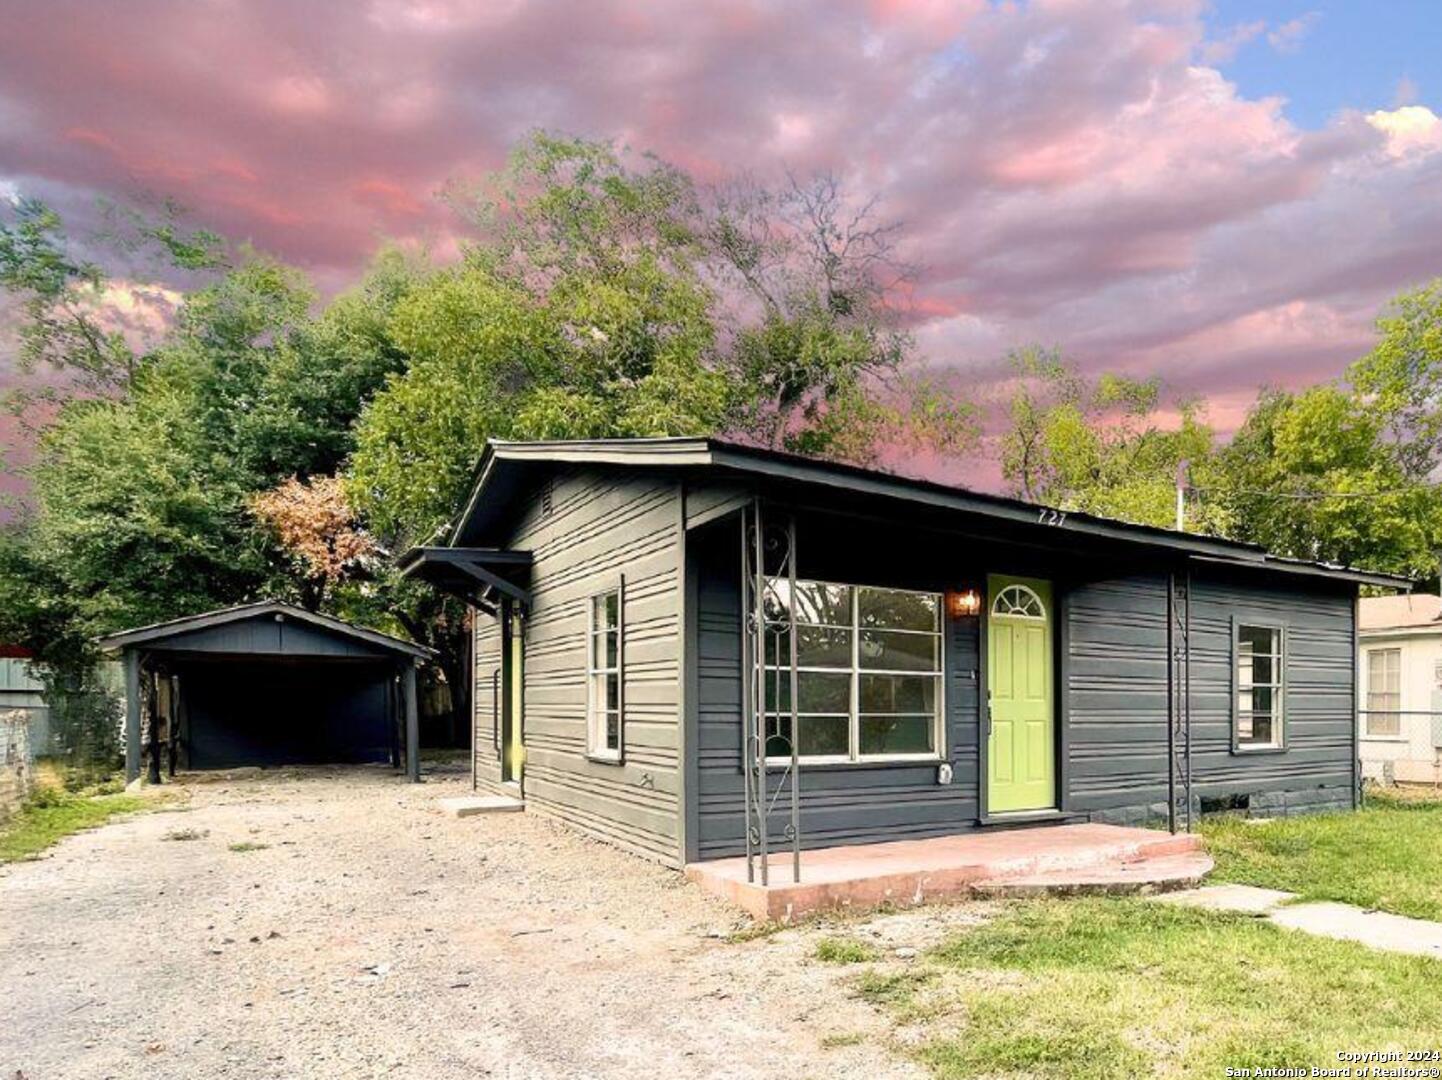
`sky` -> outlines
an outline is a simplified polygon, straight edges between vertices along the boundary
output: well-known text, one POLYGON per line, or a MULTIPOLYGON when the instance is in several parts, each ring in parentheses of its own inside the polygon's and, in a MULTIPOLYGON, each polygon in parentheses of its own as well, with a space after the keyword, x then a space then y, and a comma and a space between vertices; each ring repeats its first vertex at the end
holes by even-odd
POLYGON ((1003 376, 1006 350, 1033 343, 1059 347, 1085 368, 1161 376, 1175 390, 1206 395, 1214 424, 1232 429, 1264 383, 1295 386, 1334 377, 1370 346, 1377 310, 1394 293, 1442 273, 1442 24, 1433 1, 1263 3, 1189 0, 690 0, 680 3, 405 0, 137 0, 103 5, 83 0, 0 0, 0 196, 40 195, 83 224, 99 198, 174 197, 196 221, 306 267, 327 290, 351 281, 384 238, 425 240, 444 253, 458 223, 436 194, 448 183, 498 167, 514 143, 538 127, 651 149, 705 180, 832 170, 903 226, 904 254, 922 268, 913 308, 923 363, 961 376, 982 396, 1003 376))

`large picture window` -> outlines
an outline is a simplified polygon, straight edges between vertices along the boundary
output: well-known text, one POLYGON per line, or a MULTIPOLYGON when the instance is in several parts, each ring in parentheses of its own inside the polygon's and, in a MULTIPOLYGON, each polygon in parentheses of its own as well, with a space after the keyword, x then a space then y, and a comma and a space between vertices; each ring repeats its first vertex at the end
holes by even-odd
POLYGON ((942 604, 938 594, 798 580, 793 598, 789 579, 768 579, 765 600, 766 622, 766 754, 776 759, 791 757, 791 711, 790 614, 794 603, 796 630, 797 755, 812 762, 930 758, 939 755, 942 693, 942 604))
POLYGON ((1401 686, 1400 648, 1376 648, 1367 651, 1366 733, 1369 737, 1396 737, 1400 735, 1401 686))
POLYGON ((621 755, 624 700, 623 667, 623 590, 619 587, 592 597, 590 602, 588 644, 588 734, 589 752, 594 756, 618 761, 621 755))
POLYGON ((1283 634, 1281 628, 1246 625, 1237 625, 1235 646, 1236 694, 1234 722, 1235 742, 1238 749, 1280 748, 1283 744, 1283 634))

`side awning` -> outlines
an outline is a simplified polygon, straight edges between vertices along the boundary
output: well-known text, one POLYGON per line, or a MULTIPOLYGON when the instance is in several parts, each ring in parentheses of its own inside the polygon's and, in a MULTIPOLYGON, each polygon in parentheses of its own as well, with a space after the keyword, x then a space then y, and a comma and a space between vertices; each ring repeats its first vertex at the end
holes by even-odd
POLYGON ((421 580, 495 616, 499 599, 504 598, 517 602, 524 608, 530 608, 529 580, 532 557, 531 552, 469 547, 417 547, 405 552, 396 563, 403 577, 421 580))

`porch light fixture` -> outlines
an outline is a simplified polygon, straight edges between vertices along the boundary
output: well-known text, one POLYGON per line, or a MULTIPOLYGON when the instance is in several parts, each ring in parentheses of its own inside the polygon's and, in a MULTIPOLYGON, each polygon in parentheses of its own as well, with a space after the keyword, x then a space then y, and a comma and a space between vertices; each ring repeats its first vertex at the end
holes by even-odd
POLYGON ((962 589, 950 590, 946 593, 946 607, 949 616, 957 619, 978 616, 981 610, 981 598, 979 590, 974 587, 967 587, 962 589))

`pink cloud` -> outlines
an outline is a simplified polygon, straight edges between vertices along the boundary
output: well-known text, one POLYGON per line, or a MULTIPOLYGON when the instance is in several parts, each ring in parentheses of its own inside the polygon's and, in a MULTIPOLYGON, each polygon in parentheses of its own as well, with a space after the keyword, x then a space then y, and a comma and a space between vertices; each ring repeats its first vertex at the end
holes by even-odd
POLYGON ((1227 402, 1247 401, 1261 382, 1330 378, 1367 345, 1376 307, 1396 290, 1441 272, 1442 201, 1442 125, 1420 100, 1378 114, 1370 101, 1315 131, 1294 126, 1279 100, 1244 96, 1217 67, 1264 34, 1273 48, 1294 48, 1314 20, 1263 26, 1254 20, 1209 37, 1203 0, 1032 0, 802 0, 785 4, 700 0, 669 19, 623 0, 568 4, 379 0, 327 12, 279 0, 224 7, 174 0, 105 5, 55 0, 15 7, 0 45, 0 183, 53 198, 82 217, 89 197, 154 189, 193 208, 200 221, 308 267, 331 288, 353 276, 383 235, 454 251, 460 223, 432 193, 502 163, 507 148, 536 126, 621 141, 660 153, 709 182, 747 170, 765 179, 822 168, 838 171, 858 190, 881 192, 884 213, 904 221, 905 254, 925 269, 903 304, 928 363, 988 391, 1007 348, 1033 341, 1060 345, 1086 365, 1158 373, 1227 402))

